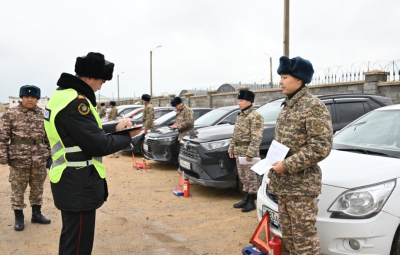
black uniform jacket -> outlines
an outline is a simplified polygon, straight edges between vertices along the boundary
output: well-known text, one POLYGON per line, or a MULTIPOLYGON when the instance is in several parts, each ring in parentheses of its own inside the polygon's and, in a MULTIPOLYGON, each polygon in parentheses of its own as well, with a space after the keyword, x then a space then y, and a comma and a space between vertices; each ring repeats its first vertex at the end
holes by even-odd
MULTIPOLYGON (((99 128, 97 121, 91 112, 87 113, 87 110, 90 106, 86 99, 89 99, 92 105, 96 107, 96 98, 94 93, 90 86, 80 79, 67 73, 63 73, 57 83, 59 90, 71 88, 78 92, 78 97, 71 102, 68 106, 58 113, 55 119, 56 128, 65 147, 79 146, 83 152, 71 153, 67 153, 66 157, 68 161, 83 161, 92 159, 92 157, 101 157, 116 152, 125 148, 130 144, 131 138, 128 133, 113 135, 106 135, 103 129, 99 128), (81 106, 85 104, 87 108, 81 106)), ((76 212, 93 210, 99 208, 104 202, 108 195, 106 180, 101 178, 93 165, 85 167, 67 167, 63 172, 59 183, 51 183, 55 206, 59 209, 65 211, 72 211, 76 212)))

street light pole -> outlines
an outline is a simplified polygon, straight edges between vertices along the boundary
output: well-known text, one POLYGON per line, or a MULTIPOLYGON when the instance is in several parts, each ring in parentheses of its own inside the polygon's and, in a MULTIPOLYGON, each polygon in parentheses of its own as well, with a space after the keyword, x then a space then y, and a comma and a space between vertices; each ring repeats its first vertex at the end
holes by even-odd
POLYGON ((156 49, 161 47, 161 45, 158 46, 151 51, 150 52, 150 94, 151 98, 153 96, 152 93, 152 51, 154 51, 156 49))
POLYGON ((273 82, 272 71, 272 57, 270 56, 266 53, 264 54, 268 56, 269 56, 270 59, 270 87, 272 90, 273 86, 273 82))
POLYGON ((125 72, 120 72, 122 73, 117 74, 117 86, 118 100, 117 102, 119 103, 120 98, 119 97, 119 74, 121 74, 125 72))
POLYGON ((284 55, 289 57, 289 21, 290 21, 289 17, 289 13, 290 7, 289 9, 290 1, 291 0, 284 0, 284 51, 283 53, 284 55))

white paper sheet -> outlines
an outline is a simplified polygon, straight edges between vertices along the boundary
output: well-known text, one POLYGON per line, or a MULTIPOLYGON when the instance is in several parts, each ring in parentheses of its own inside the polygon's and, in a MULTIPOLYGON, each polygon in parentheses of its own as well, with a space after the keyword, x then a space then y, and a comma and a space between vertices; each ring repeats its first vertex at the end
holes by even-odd
POLYGON ((252 161, 248 162, 246 159, 246 157, 240 157, 238 158, 239 160, 239 164, 245 165, 248 164, 255 164, 261 160, 259 157, 252 158, 252 161))
POLYGON ((251 167, 251 170, 255 171, 257 174, 262 175, 266 172, 273 167, 272 164, 278 161, 283 161, 285 158, 290 148, 289 148, 274 140, 273 140, 267 154, 266 158, 260 161, 251 167))

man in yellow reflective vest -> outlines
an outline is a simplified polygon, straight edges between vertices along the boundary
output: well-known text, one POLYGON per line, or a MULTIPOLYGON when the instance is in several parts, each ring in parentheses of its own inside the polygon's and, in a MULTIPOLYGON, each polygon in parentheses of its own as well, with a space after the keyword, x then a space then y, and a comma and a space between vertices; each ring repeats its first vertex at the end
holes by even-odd
MULTIPOLYGON (((106 60, 102 54, 91 52, 85 56, 77 58, 75 66, 76 75, 63 73, 57 83, 58 87, 47 104, 44 115, 44 124, 50 143, 53 162, 49 174, 55 206, 61 211, 62 221, 62 227, 59 245, 59 254, 91 254, 93 246, 95 227, 96 209, 102 206, 108 195, 105 168, 102 164, 102 156, 108 155, 129 146, 132 137, 138 134, 140 130, 123 133, 106 135, 101 126, 101 121, 96 109, 96 101, 95 92, 100 89, 104 82, 112 79, 114 64, 106 60)), ((116 132, 131 127, 132 123, 123 121, 116 126, 116 132)))

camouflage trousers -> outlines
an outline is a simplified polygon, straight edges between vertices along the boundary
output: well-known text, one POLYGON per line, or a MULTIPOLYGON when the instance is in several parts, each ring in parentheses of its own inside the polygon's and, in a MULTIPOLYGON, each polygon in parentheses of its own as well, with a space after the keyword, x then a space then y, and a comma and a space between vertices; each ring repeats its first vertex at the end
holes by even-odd
POLYGON ((239 164, 239 160, 240 159, 236 158, 236 161, 239 178, 243 185, 243 191, 252 194, 256 194, 257 192, 258 181, 257 180, 257 174, 253 171, 250 168, 254 165, 243 165, 239 164))
POLYGON ((32 168, 22 169, 10 167, 9 181, 11 184, 11 192, 12 190, 11 199, 11 206, 12 210, 22 210, 27 206, 24 202, 24 194, 29 183, 30 189, 30 196, 29 194, 30 205, 43 205, 43 186, 47 175, 47 171, 45 167, 39 168, 32 168))
POLYGON ((302 196, 292 196, 278 195, 278 203, 280 227, 283 239, 287 249, 289 250, 291 255, 315 255, 320 254, 320 244, 315 223, 316 223, 318 210, 316 197, 302 196))

